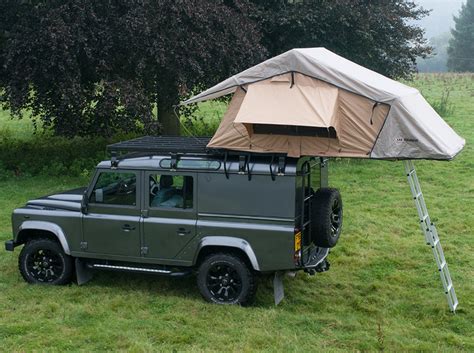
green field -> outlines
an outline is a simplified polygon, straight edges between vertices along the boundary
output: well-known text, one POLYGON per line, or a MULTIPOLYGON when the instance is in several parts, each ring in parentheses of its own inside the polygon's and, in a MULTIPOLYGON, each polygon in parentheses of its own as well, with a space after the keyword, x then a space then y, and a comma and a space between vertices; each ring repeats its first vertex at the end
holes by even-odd
MULTIPOLYGON (((379 351, 474 352, 474 149, 474 75, 422 75, 410 84, 417 86, 431 103, 439 103, 443 92, 449 91, 450 108, 445 119, 468 142, 464 151, 452 162, 421 161, 416 163, 430 213, 438 228, 460 303, 456 316, 449 312, 431 249, 425 245, 401 162, 341 160, 330 162, 330 185, 341 189, 345 208, 344 230, 339 243, 330 254, 331 271, 311 277, 301 273, 295 278, 285 278, 286 299, 276 308, 274 304, 270 278, 261 279, 255 305, 248 307, 225 307, 207 304, 200 297, 193 278, 182 280, 131 274, 101 273, 85 286, 46 287, 26 285, 17 270, 18 249, 13 253, 0 251, 0 351, 119 351, 146 352, 150 351, 179 352, 288 352, 379 351)), ((30 198, 86 184, 88 176, 79 177, 23 174, 18 177, 8 171, 0 171, 0 241, 10 239, 10 212, 30 198)), ((6 133, 27 141, 33 130, 28 121, 10 121, 7 111, 0 114, 0 140, 6 133)))

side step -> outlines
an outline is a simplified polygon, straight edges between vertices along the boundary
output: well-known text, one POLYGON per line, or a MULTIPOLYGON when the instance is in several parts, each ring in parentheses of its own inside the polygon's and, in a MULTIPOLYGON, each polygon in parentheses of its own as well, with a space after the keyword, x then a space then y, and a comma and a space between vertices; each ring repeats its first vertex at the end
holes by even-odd
POLYGON ((113 265, 105 264, 91 264, 90 267, 94 269, 101 269, 114 270, 121 271, 134 272, 153 273, 166 274, 170 274, 171 272, 170 270, 166 270, 149 268, 145 268, 126 266, 113 265))
POLYGON ((174 268, 163 266, 158 267, 154 267, 140 266, 140 264, 118 263, 111 263, 108 262, 104 263, 91 263, 87 266, 92 269, 106 270, 127 272, 142 273, 147 273, 163 275, 174 277, 180 277, 187 276, 193 274, 191 269, 174 268))
POLYGON ((151 266, 143 264, 133 263, 106 261, 98 262, 94 262, 89 259, 84 259, 76 258, 76 275, 78 284, 81 285, 88 282, 92 278, 94 270, 103 270, 127 272, 138 273, 142 273, 162 275, 172 277, 185 277, 190 275, 194 272, 189 268, 182 268, 162 266, 151 266))

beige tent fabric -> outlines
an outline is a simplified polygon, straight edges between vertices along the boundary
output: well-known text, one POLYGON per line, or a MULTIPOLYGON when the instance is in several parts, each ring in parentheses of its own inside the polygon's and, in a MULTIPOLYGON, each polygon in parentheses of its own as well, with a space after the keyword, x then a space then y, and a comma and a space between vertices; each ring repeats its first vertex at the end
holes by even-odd
POLYGON ((285 153, 292 157, 298 157, 302 155, 351 157, 368 158, 389 110, 389 105, 379 104, 367 98, 351 93, 319 80, 295 73, 293 87, 291 87, 288 75, 282 75, 247 86, 247 94, 242 88, 236 91, 217 131, 207 147, 259 152, 285 153), (252 124, 297 125, 301 126, 326 127, 333 126, 336 130, 337 138, 333 138, 263 134, 252 133, 252 124), (277 96, 269 98, 275 91, 277 96))
MULTIPOLYGON (((189 104, 215 98, 238 91, 242 85, 249 86, 271 78, 276 81, 281 80, 285 82, 286 78, 277 77, 291 72, 300 73, 338 87, 338 111, 349 116, 342 127, 336 124, 344 122, 336 118, 335 127, 339 140, 334 139, 312 138, 308 141, 306 137, 274 137, 261 142, 262 136, 252 135, 252 144, 240 136, 239 143, 234 140, 229 144, 247 149, 262 144, 267 147, 259 149, 266 150, 268 146, 279 146, 283 151, 290 146, 292 153, 296 153, 299 147, 301 154, 306 154, 306 150, 314 151, 327 151, 317 155, 355 157, 370 153, 369 157, 379 159, 405 159, 417 158, 450 160, 464 148, 465 140, 456 134, 433 109, 416 89, 390 79, 361 66, 323 48, 300 48, 291 50, 261 63, 231 77, 182 103, 189 104), (347 102, 344 93, 350 93, 368 99, 363 101, 350 98, 347 102), (373 107, 372 124, 369 122, 373 107), (378 136, 373 143, 374 134, 378 136), (381 103, 374 107, 375 102, 381 103)), ((252 131, 251 123, 246 123, 252 131)))
POLYGON ((250 138, 246 129, 243 124, 234 124, 234 120, 245 97, 245 93, 243 89, 238 89, 234 94, 226 112, 216 132, 207 147, 216 148, 227 148, 237 150, 240 148, 248 149, 250 138))
POLYGON ((338 137, 341 144, 341 149, 358 153, 370 153, 377 137, 389 112, 390 106, 386 104, 379 104, 367 98, 343 90, 339 90, 339 98, 338 103, 339 109, 337 114, 339 125, 337 129, 338 137))
POLYGON ((246 96, 234 121, 235 123, 285 125, 290 121, 292 126, 321 127, 325 128, 334 127, 337 109, 338 89, 334 86, 298 73, 293 75, 289 73, 249 85, 246 96))

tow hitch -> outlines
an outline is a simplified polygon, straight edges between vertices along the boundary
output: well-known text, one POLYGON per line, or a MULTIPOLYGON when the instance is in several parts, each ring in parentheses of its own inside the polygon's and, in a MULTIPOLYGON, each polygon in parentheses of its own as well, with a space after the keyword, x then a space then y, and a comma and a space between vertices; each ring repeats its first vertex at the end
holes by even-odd
POLYGON ((310 275, 312 276, 316 274, 317 273, 325 272, 329 270, 330 268, 330 264, 328 260, 326 259, 323 260, 323 261, 319 263, 316 267, 312 268, 306 268, 304 271, 310 275))

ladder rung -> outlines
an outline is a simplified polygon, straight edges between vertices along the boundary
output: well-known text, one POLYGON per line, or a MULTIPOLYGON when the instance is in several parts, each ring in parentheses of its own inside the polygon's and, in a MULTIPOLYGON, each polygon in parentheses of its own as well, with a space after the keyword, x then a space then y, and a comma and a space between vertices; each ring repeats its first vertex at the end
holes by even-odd
POLYGON ((306 221, 303 225, 303 229, 304 228, 311 223, 311 220, 306 221))
POLYGON ((439 271, 441 271, 445 268, 446 264, 446 261, 443 261, 440 265, 439 271))
POLYGON ((407 175, 408 176, 410 176, 415 173, 415 169, 413 169, 409 171, 407 175))
POLYGON ((422 197, 422 192, 418 192, 420 193, 416 194, 416 196, 414 196, 414 199, 418 199, 421 195, 422 197))
POLYGON ((438 245, 440 241, 439 238, 437 240, 436 238, 433 242, 432 248, 433 247, 434 247, 438 245))
POLYGON ((449 283, 446 289, 446 292, 444 293, 449 294, 447 293, 451 291, 453 287, 452 283, 449 283))
POLYGON ((305 202, 311 199, 312 197, 312 195, 309 196, 304 199, 304 203, 305 202))
POLYGON ((456 301, 457 302, 453 303, 453 307, 452 311, 454 312, 456 309, 459 303, 456 299, 456 301))
POLYGON ((424 215, 422 218, 421 220, 420 218, 420 223, 425 221, 429 216, 428 214, 424 215))

